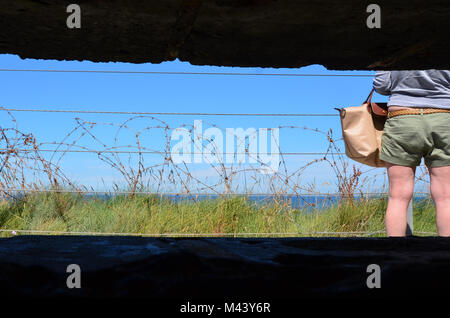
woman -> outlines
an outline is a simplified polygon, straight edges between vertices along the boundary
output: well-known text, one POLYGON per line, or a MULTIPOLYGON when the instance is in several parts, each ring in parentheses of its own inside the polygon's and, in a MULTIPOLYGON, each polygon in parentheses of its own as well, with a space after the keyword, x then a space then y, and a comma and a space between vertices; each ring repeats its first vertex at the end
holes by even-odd
POLYGON ((436 207, 436 221, 438 236, 450 236, 450 71, 425 70, 423 71, 377 71, 374 81, 375 91, 383 95, 390 95, 388 106, 388 117, 383 132, 380 159, 386 162, 389 182, 389 197, 386 215, 386 230, 388 236, 405 236, 406 230, 406 211, 414 190, 414 181, 416 166, 420 164, 422 156, 430 174, 430 187, 431 195, 436 207))

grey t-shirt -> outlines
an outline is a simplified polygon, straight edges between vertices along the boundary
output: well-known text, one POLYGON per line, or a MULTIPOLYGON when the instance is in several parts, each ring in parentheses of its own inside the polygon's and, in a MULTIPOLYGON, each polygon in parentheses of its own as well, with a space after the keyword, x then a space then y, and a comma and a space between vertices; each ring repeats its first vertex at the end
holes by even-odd
POLYGON ((433 70, 413 71, 377 71, 375 77, 373 84, 375 91, 383 95, 390 95, 389 99, 388 106, 395 105, 402 106, 427 108, 429 107, 450 109, 450 71, 442 70, 433 70))

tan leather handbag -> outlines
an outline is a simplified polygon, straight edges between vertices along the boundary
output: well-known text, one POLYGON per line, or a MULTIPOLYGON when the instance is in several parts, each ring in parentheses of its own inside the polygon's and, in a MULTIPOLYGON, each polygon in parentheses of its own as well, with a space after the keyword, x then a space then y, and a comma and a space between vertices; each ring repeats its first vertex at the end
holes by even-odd
POLYGON ((339 111, 340 115, 343 139, 345 143, 345 152, 348 157, 356 161, 374 167, 384 167, 386 163, 378 158, 381 150, 381 140, 384 126, 387 114, 387 103, 372 103, 371 101, 374 90, 373 88, 368 97, 361 106, 341 108, 334 108, 339 111))

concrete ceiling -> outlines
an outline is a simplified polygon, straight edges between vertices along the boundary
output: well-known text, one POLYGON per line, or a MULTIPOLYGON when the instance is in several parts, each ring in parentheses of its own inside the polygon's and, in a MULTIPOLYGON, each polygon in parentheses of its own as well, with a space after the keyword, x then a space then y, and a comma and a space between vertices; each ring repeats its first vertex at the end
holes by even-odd
POLYGON ((157 63, 178 59, 198 65, 269 67, 282 67, 295 68, 312 64, 321 64, 330 69, 450 69, 449 51, 450 1, 427 0, 391 1, 331 0, 109 0, 0 0, 0 53, 17 54, 23 58, 70 60, 87 60, 97 62, 108 62, 157 63), (81 29, 70 29, 65 25, 68 14, 65 9, 71 2, 81 6, 81 29), (374 2, 381 6, 381 29, 369 29, 366 24, 368 5, 374 2))

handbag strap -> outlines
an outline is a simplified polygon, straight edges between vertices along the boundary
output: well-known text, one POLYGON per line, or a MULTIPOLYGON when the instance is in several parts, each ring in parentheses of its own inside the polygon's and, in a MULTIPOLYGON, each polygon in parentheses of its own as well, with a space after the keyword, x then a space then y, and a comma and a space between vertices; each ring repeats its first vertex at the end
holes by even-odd
POLYGON ((377 115, 386 117, 388 113, 386 103, 372 103, 371 100, 375 89, 373 87, 369 95, 365 101, 364 104, 366 104, 367 103, 370 107, 371 111, 377 115))
POLYGON ((372 97, 372 96, 374 92, 375 89, 373 87, 369 95, 366 99, 364 103, 369 103, 370 105, 372 97))

